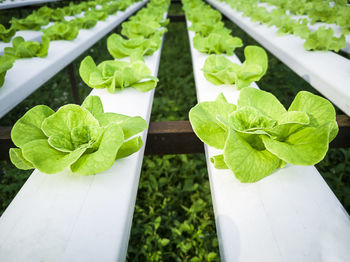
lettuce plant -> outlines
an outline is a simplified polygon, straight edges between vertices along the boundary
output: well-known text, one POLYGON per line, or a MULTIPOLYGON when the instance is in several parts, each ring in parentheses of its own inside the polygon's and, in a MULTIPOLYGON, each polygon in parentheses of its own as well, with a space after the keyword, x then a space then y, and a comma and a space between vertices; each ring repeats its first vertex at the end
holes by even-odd
POLYGON ((101 20, 102 21, 106 20, 107 16, 108 18, 108 13, 102 10, 91 10, 93 11, 89 11, 85 12, 85 16, 93 18, 97 20, 101 20))
POLYGON ((242 41, 241 39, 237 37, 233 37, 229 34, 222 31, 217 33, 215 31, 211 33, 206 37, 204 37, 197 33, 193 39, 193 46, 200 52, 210 54, 220 54, 225 53, 229 55, 233 55, 234 50, 238 47, 242 47, 243 45, 242 41))
POLYGON ((132 0, 121 0, 116 2, 118 5, 118 10, 123 11, 127 9, 133 2, 132 0))
POLYGON ((157 50, 158 50, 161 44, 161 39, 160 34, 155 34, 147 39, 143 37, 138 37, 130 39, 125 39, 121 36, 117 34, 113 34, 108 37, 107 42, 107 48, 109 52, 115 59, 118 58, 118 59, 134 55, 143 56, 148 56, 153 54, 157 50))
POLYGON ((213 24, 214 23, 208 23, 205 21, 201 22, 193 23, 192 24, 188 29, 195 32, 203 37, 205 37, 210 36, 208 35, 212 33, 225 34, 229 34, 232 32, 229 29, 224 27, 224 23, 222 22, 221 21, 213 24))
POLYGON ((53 10, 50 17, 50 21, 55 21, 53 22, 61 21, 65 21, 65 11, 64 13, 63 9, 58 8, 53 10))
POLYGON ((245 56, 246 60, 242 65, 235 64, 223 56, 219 55, 211 55, 206 59, 203 70, 205 78, 212 83, 216 85, 229 84, 235 84, 238 89, 248 86, 252 82, 260 80, 263 75, 265 74, 268 67, 268 60, 267 55, 264 49, 257 46, 247 46, 244 51, 245 56))
POLYGON ((339 10, 338 14, 337 15, 337 24, 343 28, 343 34, 350 34, 350 6, 346 6, 339 10))
POLYGON ((337 52, 342 48, 344 48, 346 44, 345 36, 343 34, 339 37, 335 37, 333 29, 331 28, 326 29, 325 27, 320 27, 319 29, 314 32, 310 33, 308 37, 304 43, 304 48, 307 50, 333 50, 337 52))
POLYGON ((0 41, 8 43, 15 34, 16 33, 16 29, 12 27, 11 27, 8 29, 6 29, 1 23, 0 26, 0 41))
POLYGON ((36 14, 31 14, 26 17, 27 18, 21 19, 12 18, 10 22, 13 25, 11 26, 17 30, 15 31, 22 30, 40 30, 41 26, 46 25, 49 23, 49 20, 45 18, 41 17, 36 14))
POLYGON ((170 20, 168 19, 164 19, 164 12, 161 10, 156 10, 148 8, 144 9, 143 9, 138 12, 137 15, 130 17, 129 21, 140 21, 146 23, 153 21, 157 22, 158 23, 163 27, 167 26, 168 25, 170 20))
POLYGON ((40 17, 46 20, 50 20, 50 19, 53 9, 50 8, 46 6, 44 6, 38 9, 38 10, 33 12, 33 14, 35 14, 40 17))
POLYGON ((118 2, 113 2, 109 4, 103 4, 102 9, 105 12, 110 15, 113 14, 114 14, 119 10, 119 6, 118 2))
POLYGON ((113 113, 104 113, 103 107, 100 99, 96 96, 88 96, 82 106, 70 104, 61 107, 56 112, 44 105, 35 106, 16 122, 12 129, 11 136, 13 143, 18 147, 10 149, 10 159, 15 166, 20 169, 31 169, 36 168, 43 173, 54 174, 69 168, 72 172, 84 175, 90 175, 99 173, 107 170, 112 166, 116 159, 122 158, 137 152, 142 146, 142 140, 140 136, 132 137, 147 128, 147 124, 145 120, 140 117, 131 117, 124 115, 113 113))
POLYGON ((216 168, 225 169, 230 168, 239 181, 246 183, 255 182, 269 175, 279 168, 283 167, 288 163, 296 165, 314 165, 323 159, 328 149, 328 145, 335 137, 338 131, 335 110, 330 102, 323 98, 304 91, 298 93, 288 110, 270 93, 246 86, 241 92, 236 105, 229 103, 222 94, 213 102, 206 102, 200 103, 191 109, 189 115, 190 121, 195 133, 203 142, 212 147, 223 150, 223 154, 214 156, 211 160, 216 168))
POLYGON ((0 87, 2 87, 4 83, 5 79, 6 72, 11 68, 12 68, 13 64, 15 60, 14 58, 6 55, 4 56, 0 56, 0 87))
POLYGON ((145 23, 142 21, 127 21, 129 22, 124 22, 122 25, 122 29, 121 34, 129 39, 137 37, 143 37, 148 38, 152 36, 152 35, 156 33, 163 35, 167 30, 166 28, 162 28, 160 31, 161 26, 160 24, 154 21, 147 21, 149 22, 145 23))
POLYGON ((337 16, 337 12, 336 8, 332 8, 330 7, 328 2, 324 2, 320 1, 317 4, 313 5, 313 7, 308 11, 308 15, 311 19, 311 23, 315 23, 319 21, 330 23, 334 23, 336 20, 337 16))
POLYGON ((92 28, 97 24, 98 20, 95 18, 91 16, 86 16, 82 17, 79 17, 68 22, 71 24, 76 26, 80 29, 88 29, 92 28))
POLYGON ((38 16, 42 17, 43 19, 55 22, 58 21, 64 21, 64 16, 66 15, 64 10, 60 8, 54 9, 52 9, 46 6, 44 6, 40 8, 35 12, 32 14, 36 14, 38 16))
POLYGON ((79 30, 78 26, 73 22, 66 22, 62 23, 56 23, 48 28, 43 30, 44 34, 45 35, 51 40, 49 41, 58 40, 73 40, 78 36, 79 30))
POLYGON ((5 55, 11 56, 16 59, 20 58, 41 57, 46 57, 48 52, 50 41, 48 37, 44 35, 41 39, 41 43, 34 41, 26 41, 21 37, 17 37, 13 39, 12 43, 13 47, 5 47, 4 51, 5 55))
POLYGON ((210 23, 214 24, 220 22, 222 18, 221 14, 219 11, 215 10, 210 7, 206 5, 202 5, 195 8, 192 8, 186 9, 186 18, 193 23, 196 23, 205 21, 206 23, 210 23))
POLYGON ((122 61, 104 61, 97 66, 89 55, 81 62, 79 70, 80 75, 83 81, 91 88, 106 88, 110 93, 114 93, 116 88, 122 90, 127 87, 132 87, 144 92, 146 92, 156 87, 158 80, 156 77, 151 76, 151 72, 144 62, 140 60, 130 62, 122 61))

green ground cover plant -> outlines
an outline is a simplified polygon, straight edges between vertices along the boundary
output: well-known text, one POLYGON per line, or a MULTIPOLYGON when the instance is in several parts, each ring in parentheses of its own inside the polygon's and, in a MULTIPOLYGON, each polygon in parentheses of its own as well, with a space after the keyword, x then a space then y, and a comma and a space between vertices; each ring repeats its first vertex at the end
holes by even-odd
MULTIPOLYGON (((220 261, 218 245, 212 208, 209 183, 204 155, 191 155, 145 156, 143 164, 128 250, 128 261, 196 261, 220 261)), ((190 108, 197 104, 186 25, 182 23, 170 23, 163 47, 158 77, 160 81, 156 89, 152 110, 151 121, 187 120, 190 108)), ((11 126, 30 108, 37 105, 44 104, 49 106, 56 111, 59 107, 68 103, 74 103, 67 71, 63 70, 55 76, 0 120, 0 126, 11 126)), ((271 54, 267 52, 269 64, 266 74, 259 82, 259 87, 274 94, 287 109, 296 95, 302 89, 318 94, 306 81, 299 77, 271 54)), ((340 200, 346 209, 350 212, 350 149, 330 149, 323 161, 315 165, 340 200)), ((0 161, 0 212, 3 212, 31 173, 30 170, 19 170, 7 161, 0 161)), ((73 62, 74 69, 81 98, 85 98, 91 91, 78 76, 79 65, 84 58, 90 55, 97 64, 111 58, 106 45, 107 35, 98 42, 90 49, 73 62)), ((228 20, 224 20, 225 27, 229 28, 234 34, 242 39, 245 45, 260 45, 228 20)), ((181 13, 181 5, 173 3, 170 8, 170 13, 181 13)), ((234 51, 243 62, 244 60, 244 48, 238 48, 234 51)), ((117 27, 116 33, 120 33, 121 28, 117 27)), ((0 12, 0 21, 3 17, 0 12)))

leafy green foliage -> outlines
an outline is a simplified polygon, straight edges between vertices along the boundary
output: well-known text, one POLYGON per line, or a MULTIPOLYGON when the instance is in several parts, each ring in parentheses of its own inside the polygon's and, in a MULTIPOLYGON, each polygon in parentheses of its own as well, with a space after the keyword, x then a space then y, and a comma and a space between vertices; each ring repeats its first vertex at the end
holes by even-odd
POLYGON ((160 35, 156 33, 149 38, 145 38, 142 36, 130 39, 125 39, 121 36, 117 34, 110 35, 107 41, 107 46, 109 53, 114 57, 112 58, 118 59, 134 55, 142 57, 143 56, 148 56, 153 54, 157 50, 158 50, 161 44, 161 39, 160 35))
POLYGON ((145 157, 139 187, 127 256, 127 261, 211 261, 220 261, 216 232, 211 202, 210 189, 205 162, 204 155, 170 155, 162 156, 145 157))
POLYGON ((328 143, 334 139, 338 131, 335 115, 335 110, 329 101, 305 91, 300 91, 287 111, 275 96, 267 92, 248 87, 241 91, 236 107, 226 101, 222 94, 213 102, 201 102, 190 111, 190 121, 197 136, 205 143, 217 149, 223 149, 223 157, 217 157, 213 159, 214 165, 222 167, 227 166, 241 182, 255 182, 269 175, 278 168, 290 163, 296 165, 314 165, 323 159, 328 149, 328 143))
POLYGON ((15 28, 11 27, 8 29, 6 29, 1 23, 0 25, 0 41, 8 43, 15 34, 16 32, 15 28))
POLYGON ((338 51, 342 48, 344 48, 346 43, 344 34, 339 37, 335 37, 333 29, 331 28, 326 29, 325 27, 320 27, 319 29, 314 32, 310 33, 304 44, 304 48, 307 50, 333 50, 337 52, 338 51))
POLYGON ((41 43, 34 41, 26 41, 21 37, 17 37, 13 39, 12 43, 13 47, 5 47, 4 51, 5 55, 11 56, 12 57, 16 59, 20 58, 41 57, 46 57, 47 55, 50 41, 48 37, 44 35, 41 39, 41 43))
POLYGON ((85 11, 85 16, 93 18, 97 20, 104 21, 108 17, 108 13, 102 10, 91 10, 86 12, 85 11))
POLYGON ((210 33, 207 37, 203 37, 199 34, 196 34, 194 38, 193 37, 193 42, 194 48, 195 48, 200 52, 210 54, 220 54, 225 53, 229 55, 233 55, 234 50, 238 47, 242 47, 243 45, 242 41, 241 39, 237 37, 233 37, 229 34, 224 31, 220 31, 218 32, 214 32, 210 33))
POLYGON ((0 89, 4 83, 5 79, 6 72, 11 68, 12 68, 14 61, 15 61, 14 58, 6 55, 4 56, 0 56, 0 89))
MULTIPOLYGON (((144 160, 136 206, 128 250, 128 261, 153 261, 149 257, 156 261, 188 261, 194 256, 212 257, 215 252, 216 258, 212 261, 220 261, 208 180, 204 155, 179 155, 177 156, 146 156, 144 160), (197 239, 196 244, 187 232, 172 237, 172 228, 178 229, 185 223, 197 229, 201 229, 204 237, 197 239), (180 203, 189 209, 199 197, 207 204, 205 209, 196 213, 196 218, 189 221, 190 213, 184 211, 180 203), (187 253, 186 259, 179 247, 184 246, 188 238, 193 242, 192 247, 187 253), (193 180, 195 190, 182 192, 186 179, 193 180), (168 239, 169 243, 164 248, 157 246, 155 239, 168 239), (161 217, 158 229, 154 233, 153 230, 146 230, 159 222, 158 217, 161 217), (147 186, 155 179, 159 188, 147 186), (159 181, 163 177, 167 177, 166 183, 161 186, 159 181), (162 195, 170 199, 164 205, 162 195), (180 222, 175 224, 175 218, 180 222)), ((169 31, 164 39, 158 76, 160 80, 157 87, 152 108, 151 121, 188 120, 188 112, 196 103, 196 98, 191 60, 186 27, 185 23, 170 23, 168 27, 169 31)), ((62 105, 74 102, 71 91, 71 87, 66 70, 62 70, 14 109, 0 120, 1 126, 9 126, 15 123, 19 115, 23 115, 29 108, 39 104, 45 104, 56 110, 62 105)), ((259 87, 273 93, 282 103, 285 107, 289 106, 298 91, 307 90, 316 93, 317 91, 267 51, 269 59, 269 67, 267 73, 259 82, 259 87)), ((325 158, 316 166, 349 213, 350 211, 350 161, 350 149, 330 149, 325 158)), ((10 163, 5 161, 0 161, 0 214, 7 207, 32 171, 19 170, 10 163)), ((72 63, 77 76, 80 63, 89 54, 98 63, 111 58, 106 47, 106 37, 104 37, 72 63)), ((224 20, 225 26, 230 29, 248 45, 259 45, 256 41, 229 20, 224 20)), ((77 77, 79 92, 83 99, 91 90, 77 77)), ((6 22, 8 12, 11 16, 17 16, 16 9, 1 11, 0 20, 6 22)), ((181 5, 175 2, 170 7, 170 13, 178 14, 181 10, 181 5)), ((244 61, 244 51, 241 47, 234 51, 244 61)), ((300 5, 301 1, 293 1, 293 6, 300 5)), ((26 15, 29 9, 25 9, 21 11, 26 15)), ((53 4, 59 5, 60 1, 53 4)), ((168 241, 162 240, 163 244, 168 241)))
POLYGON ((120 158, 125 157, 139 150, 142 145, 142 141, 140 137, 137 138, 137 143, 123 142, 147 128, 147 122, 140 117, 130 117, 114 113, 104 113, 102 104, 99 97, 95 96, 88 96, 81 106, 70 104, 63 106, 56 112, 46 106, 42 105, 37 106, 29 110, 24 116, 20 118, 12 128, 11 136, 13 143, 19 148, 14 148, 10 149, 10 157, 12 162, 17 168, 26 170, 36 168, 42 172, 50 174, 58 173, 69 167, 72 172, 78 173, 84 175, 90 175, 102 172, 110 168, 113 164, 116 158, 120 158), (122 155, 118 154, 119 149, 122 149, 122 155))
POLYGON ((106 88, 110 93, 114 93, 116 89, 123 89, 127 87, 132 87, 144 92, 146 92, 156 87, 158 80, 157 78, 152 76, 150 70, 143 61, 139 60, 130 62, 122 61, 115 61, 113 60, 101 62, 97 67, 96 65, 91 57, 86 57, 81 63, 79 71, 81 78, 86 84, 92 88, 106 88))
POLYGON ((211 55, 206 59, 203 70, 205 78, 212 83, 216 85, 229 84, 235 84, 238 89, 249 86, 251 82, 260 80, 260 79, 266 72, 268 66, 267 61, 267 56, 265 50, 257 46, 247 46, 244 51, 246 59, 244 63, 240 65, 233 63, 228 59, 223 56, 219 55, 211 55))
POLYGON ((49 41, 58 40, 74 40, 78 35, 79 31, 79 27, 73 22, 64 22, 60 23, 56 23, 48 28, 43 30, 45 36, 46 36, 51 40, 49 41))
POLYGON ((11 23, 13 28, 17 30, 15 31, 22 30, 40 30, 41 26, 46 25, 49 23, 49 20, 37 15, 38 14, 31 14, 26 17, 26 18, 21 19, 11 18, 13 19, 9 22, 11 23))
POLYGON ((162 31, 158 31, 158 30, 161 26, 160 24, 154 21, 150 21, 147 23, 145 23, 141 21, 129 21, 122 24, 122 35, 123 35, 128 38, 142 37, 146 37, 146 38, 150 37, 157 32, 159 32, 163 35, 166 31, 165 27, 162 31))
POLYGON ((333 8, 328 1, 308 0, 297 1, 287 0, 264 0, 261 2, 268 2, 274 10, 268 12, 266 7, 259 5, 259 0, 222 0, 232 7, 243 13, 244 16, 249 16, 253 22, 258 22, 265 23, 269 26, 276 26, 278 29, 277 33, 280 35, 289 34, 294 34, 306 40, 304 47, 307 50, 332 50, 338 52, 340 49, 345 47, 345 38, 344 34, 348 34, 350 26, 350 7, 346 5, 347 1, 342 1, 332 2, 334 6, 333 8), (310 32, 309 25, 317 22, 336 23, 343 28, 343 34, 338 37, 334 36, 334 31, 330 28, 320 28, 314 32, 310 32), (307 19, 302 19, 296 20, 290 16, 294 14, 299 15, 307 15, 307 19))

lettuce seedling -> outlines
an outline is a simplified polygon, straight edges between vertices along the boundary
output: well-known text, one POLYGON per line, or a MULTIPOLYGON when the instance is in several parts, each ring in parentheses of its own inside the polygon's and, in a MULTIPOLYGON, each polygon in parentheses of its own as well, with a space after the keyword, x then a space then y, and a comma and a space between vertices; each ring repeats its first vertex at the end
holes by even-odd
POLYGON ((41 43, 34 41, 26 41, 21 37, 17 37, 13 39, 12 43, 13 47, 5 47, 4 51, 5 55, 11 56, 16 59, 20 58, 41 57, 46 57, 48 52, 50 41, 48 37, 44 35, 41 39, 41 43))
POLYGON ((12 18, 10 22, 13 25, 11 26, 17 30, 15 31, 22 30, 40 30, 41 26, 47 25, 49 22, 49 20, 45 18, 41 17, 36 14, 31 14, 26 17, 27 18, 21 19, 12 18))
POLYGON ((208 35, 214 32, 221 34, 230 34, 231 32, 231 30, 225 27, 223 22, 218 22, 214 24, 205 22, 197 22, 199 23, 194 23, 189 27, 187 28, 190 30, 196 32, 196 34, 199 34, 204 37, 210 36, 208 35))
POLYGON ((319 29, 309 34, 309 35, 304 43, 304 48, 307 50, 332 50, 338 52, 340 49, 345 47, 346 43, 345 37, 343 34, 339 37, 335 37, 333 29, 331 28, 320 27, 319 29))
POLYGON ((43 30, 44 34, 45 35, 51 40, 49 41, 58 40, 73 40, 78 36, 79 30, 78 26, 73 22, 64 22, 62 23, 57 23, 53 25, 48 28, 43 30))
POLYGON ((5 79, 6 72, 13 66, 15 59, 12 57, 6 55, 4 56, 0 56, 0 87, 2 87, 4 83, 5 79))
POLYGON ((88 96, 85 100, 82 106, 71 104, 63 106, 56 112, 44 105, 35 106, 16 122, 11 132, 11 136, 13 143, 18 147, 10 149, 10 159, 15 166, 20 169, 31 169, 36 168, 43 173, 54 174, 69 168, 72 172, 84 175, 93 175, 108 170, 113 164, 116 159, 122 158, 137 152, 142 146, 142 140, 140 136, 132 137, 147 128, 147 124, 145 120, 140 117, 131 117, 124 115, 113 113, 104 113, 103 107, 100 98, 96 96, 88 96))
POLYGON ((88 29, 92 28, 97 24, 98 20, 95 18, 91 16, 83 16, 85 17, 80 17, 69 21, 69 23, 76 26, 80 29, 88 29))
POLYGON ((245 56, 246 60, 242 65, 235 64, 223 56, 217 55, 211 55, 206 59, 203 70, 205 78, 212 83, 216 85, 229 84, 235 84, 238 89, 249 86, 251 82, 260 80, 263 75, 265 74, 268 67, 268 60, 267 55, 264 49, 256 46, 247 46, 244 51, 245 56))
POLYGON ((336 23, 340 26, 341 26, 343 30, 343 34, 350 34, 350 6, 344 6, 338 11, 337 15, 337 19, 336 23))
POLYGON ((161 10, 155 10, 149 9, 145 8, 147 9, 143 9, 137 13, 137 15, 130 17, 129 21, 138 21, 146 23, 148 23, 152 21, 154 21, 158 23, 163 27, 167 26, 168 25, 170 20, 168 19, 164 19, 164 12, 161 10))
POLYGON ((186 10, 186 18, 193 23, 200 23, 205 22, 208 24, 214 24, 220 22, 222 19, 221 13, 218 11, 213 9, 208 6, 204 5, 202 5, 195 8, 190 9, 186 10))
POLYGON ((234 50, 238 47, 242 47, 243 45, 242 41, 240 38, 236 37, 232 37, 230 34, 223 31, 215 32, 215 31, 211 33, 206 37, 204 37, 197 33, 193 39, 193 46, 200 52, 210 54, 220 54, 225 53, 229 55, 233 55, 234 50))
POLYGON ((156 77, 151 76, 151 72, 144 62, 140 60, 130 62, 122 61, 103 61, 97 66, 91 57, 87 56, 80 64, 79 72, 82 79, 90 88, 106 88, 110 93, 114 93, 116 88, 117 89, 123 90, 124 88, 131 87, 135 88, 143 92, 146 92, 156 87, 158 80, 156 77))
POLYGON ((323 159, 328 149, 328 145, 335 137, 338 131, 335 110, 330 102, 323 98, 304 91, 298 93, 288 110, 270 93, 246 86, 241 92, 236 105, 228 103, 223 94, 219 95, 216 101, 199 103, 190 110, 189 118, 194 131, 202 141, 212 147, 223 150, 223 154, 214 156, 211 160, 216 168, 225 169, 230 168, 239 181, 246 183, 256 182, 269 175, 277 169, 284 167, 286 163, 297 165, 314 165, 323 159))
POLYGON ((0 41, 5 42, 7 43, 11 41, 11 38, 15 35, 16 31, 16 29, 12 27, 11 27, 8 29, 6 29, 1 23, 0 25, 0 41))
POLYGON ((124 22, 122 25, 122 29, 121 34, 129 39, 137 37, 143 37, 148 38, 152 36, 152 35, 156 33, 162 35, 166 32, 167 32, 167 28, 162 28, 160 31, 161 26, 160 24, 154 21, 150 21, 147 23, 145 23, 141 21, 127 21, 129 22, 124 22))
POLYGON ((158 50, 161 44, 161 38, 160 34, 155 34, 147 39, 143 37, 138 37, 130 39, 125 39, 121 36, 117 34, 113 34, 108 37, 107 42, 107 48, 109 52, 115 59, 118 58, 118 59, 134 55, 144 56, 148 56, 153 54, 157 50, 158 50))
POLYGON ((85 16, 93 18, 97 20, 102 21, 106 20, 108 16, 108 13, 102 10, 91 10, 93 11, 89 11, 85 12, 85 16))

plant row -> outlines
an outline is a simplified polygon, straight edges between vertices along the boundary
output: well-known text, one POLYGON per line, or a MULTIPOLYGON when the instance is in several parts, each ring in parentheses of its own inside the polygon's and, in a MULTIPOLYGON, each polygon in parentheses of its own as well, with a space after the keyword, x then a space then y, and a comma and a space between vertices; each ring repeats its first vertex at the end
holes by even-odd
MULTIPOLYGON (((205 61, 203 71, 205 78, 215 85, 232 84, 232 92, 240 90, 238 100, 236 104, 229 103, 222 93, 213 101, 201 102, 190 110, 189 116, 192 127, 197 136, 206 144, 217 149, 222 150, 222 154, 214 156, 210 159, 218 169, 230 169, 241 182, 255 182, 271 174, 288 163, 296 165, 313 165, 321 161, 326 155, 329 142, 333 140, 338 132, 335 110, 328 100, 305 91, 299 92, 290 106, 287 110, 273 94, 249 86, 251 82, 259 80, 266 71, 267 67, 267 57, 265 51, 261 48, 253 46, 246 46, 245 51, 246 61, 241 65, 234 64, 224 56, 225 50, 221 50, 219 55, 209 55, 205 61)), ((198 28, 214 28, 212 32, 228 30, 220 23, 221 15, 199 0, 183 0, 187 19, 192 22, 191 30, 198 28)), ((196 49, 203 53, 210 54, 210 50, 196 49)))
MULTIPOLYGON (((96 96, 88 96, 81 106, 70 104, 61 107, 56 112, 44 105, 40 105, 31 109, 17 121, 12 130, 11 135, 12 141, 18 148, 10 148, 10 159, 15 166, 20 169, 36 169, 49 174, 58 173, 65 170, 84 175, 97 174, 110 168, 117 159, 126 157, 138 151, 143 145, 141 136, 135 136, 147 128, 147 122, 139 116, 131 117, 115 113, 105 113, 100 98, 96 96)), ((122 56, 130 58, 130 62, 118 60, 104 61, 96 67, 91 57, 87 57, 82 61, 79 71, 83 81, 93 88, 107 88, 110 93, 117 88, 133 87, 143 91, 148 91, 155 86, 158 80, 150 76, 151 72, 143 60, 143 54, 151 55, 156 49, 152 52, 143 52, 146 45, 141 45, 128 46, 129 53, 122 56), (145 81, 145 78, 153 79, 145 81)), ((170 1, 162 0, 152 0, 146 7, 140 11, 127 22, 122 23, 122 35, 129 37, 124 43, 133 40, 138 43, 150 39, 156 35, 160 36, 165 31, 161 24, 167 24, 164 16, 170 1), (158 23, 158 27, 153 29, 153 34, 146 30, 143 25, 158 23)), ((108 38, 109 48, 118 54, 124 50, 114 43, 114 34, 108 38)))
MULTIPOLYGON (((270 27, 274 26, 278 28, 277 32, 279 35, 292 34, 305 40, 304 47, 307 50, 332 50, 337 52, 346 45, 345 34, 349 34, 350 22, 350 6, 342 5, 342 8, 336 8, 341 5, 336 3, 334 7, 329 6, 328 10, 339 10, 337 19, 338 23, 343 29, 343 33, 338 37, 336 36, 334 31, 332 28, 323 26, 314 31, 310 29, 310 25, 318 21, 336 22, 333 20, 325 20, 322 15, 322 11, 319 12, 320 5, 321 6, 329 5, 328 1, 301 1, 296 4, 297 7, 302 3, 309 17, 293 18, 289 8, 292 4, 291 2, 285 5, 283 1, 271 11, 260 4, 261 0, 219 0, 225 2, 238 11, 242 12, 243 16, 250 17, 251 21, 265 24, 270 27)), ((279 1, 263 1, 275 4, 279 1)))
POLYGON ((10 40, 17 30, 43 30, 43 35, 40 42, 34 41, 26 41, 21 37, 15 37, 12 41, 12 47, 5 47, 4 52, 4 56, 0 56, 0 88, 5 80, 6 71, 12 67, 16 59, 36 57, 47 57, 50 41, 61 40, 74 40, 78 35, 80 29, 91 29, 100 21, 106 20, 109 15, 113 14, 119 10, 122 11, 136 1, 132 0, 124 0, 108 2, 111 0, 96 0, 98 1, 85 2, 75 5, 70 2, 70 5, 62 8, 52 9, 46 6, 42 7, 33 13, 22 19, 13 18, 11 28, 7 30, 0 24, 0 40, 1 38, 1 30, 12 32, 6 40, 10 40), (84 16, 75 18, 69 21, 64 20, 66 15, 77 15, 82 13, 84 11, 84 16), (56 22, 46 29, 41 29, 42 26, 47 25, 51 20, 56 22), (102 4, 102 8, 98 10, 96 8, 98 4, 102 4))

